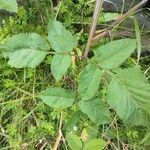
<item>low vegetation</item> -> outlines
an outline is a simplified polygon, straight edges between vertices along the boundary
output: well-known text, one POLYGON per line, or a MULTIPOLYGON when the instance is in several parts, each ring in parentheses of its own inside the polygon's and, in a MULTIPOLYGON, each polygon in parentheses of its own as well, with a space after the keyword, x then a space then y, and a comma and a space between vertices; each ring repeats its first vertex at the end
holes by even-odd
MULTIPOLYGON (((42 0, 37 2, 30 0, 26 3, 18 3, 14 0, 7 2, 3 0, 0 3, 0 9, 4 10, 1 15, 0 42, 0 113, 0 148, 11 150, 51 150, 65 150, 69 149, 76 150, 98 150, 102 149, 111 150, 125 150, 129 149, 142 150, 148 150, 150 147, 150 112, 149 55, 142 51, 147 46, 143 44, 143 38, 149 36, 149 31, 140 30, 140 26, 136 17, 124 18, 123 22, 116 25, 110 32, 108 36, 104 36, 101 40, 95 43, 93 42, 87 59, 82 58, 86 46, 89 33, 89 28, 94 7, 94 1, 81 0, 79 1, 64 0, 57 4, 49 0, 42 0), (133 28, 129 28, 125 23, 129 21, 133 24, 133 28)), ((102 33, 112 21, 117 19, 122 14, 102 12, 97 24, 98 31, 96 33, 102 33)))

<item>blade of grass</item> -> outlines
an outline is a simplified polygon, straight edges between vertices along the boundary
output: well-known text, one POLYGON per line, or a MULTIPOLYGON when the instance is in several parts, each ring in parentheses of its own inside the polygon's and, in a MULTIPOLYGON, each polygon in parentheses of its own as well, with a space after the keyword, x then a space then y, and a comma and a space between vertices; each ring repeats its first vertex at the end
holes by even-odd
POLYGON ((141 49, 142 46, 141 45, 141 38, 139 26, 139 23, 136 17, 134 17, 134 24, 135 32, 137 43, 137 66, 138 64, 140 59, 141 51, 142 47, 141 49))

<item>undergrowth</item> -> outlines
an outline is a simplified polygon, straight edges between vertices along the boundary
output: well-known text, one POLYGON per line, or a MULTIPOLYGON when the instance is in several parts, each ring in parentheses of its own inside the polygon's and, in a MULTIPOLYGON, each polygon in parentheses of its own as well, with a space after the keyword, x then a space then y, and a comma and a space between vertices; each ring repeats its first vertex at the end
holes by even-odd
MULTIPOLYGON (((0 149, 28 150, 37 149, 41 150, 44 149, 50 150, 55 145, 61 129, 62 135, 58 148, 62 150, 70 148, 76 150, 80 149, 81 147, 86 150, 86 143, 94 139, 100 139, 103 148, 108 149, 135 149, 144 150, 149 149, 149 125, 145 126, 146 122, 138 122, 138 120, 134 121, 134 116, 131 120, 127 117, 128 111, 124 116, 123 112, 119 112, 115 110, 114 104, 108 101, 106 97, 108 93, 109 85, 113 77, 116 88, 109 93, 116 91, 117 87, 117 82, 115 79, 117 74, 121 74, 121 77, 125 73, 134 81, 134 76, 128 74, 128 72, 121 72, 129 67, 129 73, 133 71, 140 74, 138 77, 135 73, 135 79, 149 79, 149 57, 141 57, 138 65, 136 56, 130 57, 120 65, 120 70, 112 69, 109 63, 107 64, 103 64, 96 62, 99 57, 94 60, 95 55, 99 55, 97 51, 98 48, 110 42, 115 45, 114 41, 117 41, 121 37, 110 36, 105 38, 93 48, 94 53, 89 54, 90 59, 86 62, 81 60, 81 55, 85 47, 89 30, 90 21, 94 6, 92 1, 83 0, 77 1, 65 0, 58 6, 53 8, 52 1, 43 1, 35 2, 29 1, 27 5, 19 7, 17 16, 11 17, 2 16, 3 18, 3 24, 0 30, 0 37, 2 53, 0 53, 0 113, 0 149), (76 42, 71 53, 68 54, 71 56, 71 64, 67 71, 61 75, 55 74, 53 69, 49 67, 52 63, 54 55, 58 55, 55 52, 55 44, 53 49, 48 46, 50 52, 46 55, 44 60, 40 64, 33 68, 26 65, 23 67, 16 67, 13 61, 8 64, 8 59, 5 55, 10 57, 7 50, 3 51, 3 43, 7 44, 7 40, 17 34, 24 36, 22 33, 36 33, 42 36, 44 40, 52 45, 51 41, 55 37, 47 39, 47 35, 52 35, 54 31, 47 31, 48 22, 50 27, 52 20, 56 17, 61 23, 62 21, 64 27, 73 34, 76 42), (59 104, 63 107, 55 107, 55 104, 49 104, 42 96, 47 94, 44 89, 54 88, 57 87, 78 93, 75 97, 75 103, 63 108, 64 104, 59 104), (97 91, 90 94, 90 91, 82 90, 83 83, 86 73, 90 73, 86 78, 94 75, 97 69, 94 69, 92 65, 96 63, 101 71, 98 70, 98 76, 103 74, 101 83, 97 87, 97 91), (107 105, 107 109, 102 107, 103 112, 100 112, 91 115, 88 110, 84 110, 84 106, 86 103, 80 99, 91 99, 96 95, 97 100, 101 99, 102 105, 107 105), (104 117, 100 119, 96 116, 104 113, 104 117), (146 134, 147 136, 143 143, 142 142, 146 134), (141 75, 141 72, 146 75, 145 76, 141 75), (93 69, 94 73, 89 71, 93 69), (132 69, 134 66, 137 70, 132 69)), ((142 109, 144 107, 147 112, 149 101, 145 104, 141 104, 142 109)), ((146 94, 146 100, 149 100, 148 95, 148 91, 150 88, 148 87, 143 98, 146 94)), ((131 41, 129 39, 129 43, 133 49, 135 40, 131 41)), ((115 33, 121 32, 119 27, 114 30, 115 33)), ((52 43, 59 44, 59 40, 55 39, 52 43)), ((98 104, 94 102, 95 104, 91 110, 94 110, 98 104)), ((137 35, 133 34, 130 38, 135 39, 137 35)), ((103 19, 103 26, 106 22, 103 19)), ((93 89, 98 85, 94 84, 93 89)), ((90 108, 93 104, 88 104, 90 108)), ((137 117, 141 117, 139 112, 137 117)), ((96 82, 99 82, 99 76, 96 82)), ((16 58, 16 62, 20 58, 16 58)), ((145 81, 141 81, 144 85, 145 81)), ((131 106, 123 106, 127 108, 131 106)), ((87 85, 89 83, 85 81, 87 85)))

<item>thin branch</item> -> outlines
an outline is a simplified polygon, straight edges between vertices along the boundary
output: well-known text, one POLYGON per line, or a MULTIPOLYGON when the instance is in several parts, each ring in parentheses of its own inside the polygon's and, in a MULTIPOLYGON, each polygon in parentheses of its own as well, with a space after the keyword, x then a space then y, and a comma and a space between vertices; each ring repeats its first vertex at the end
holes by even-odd
POLYGON ((112 30, 123 21, 129 16, 131 15, 137 10, 144 4, 149 1, 147 0, 143 0, 140 2, 132 8, 127 12, 119 17, 117 20, 112 23, 112 25, 111 25, 102 32, 93 38, 92 39, 93 42, 95 43, 101 40, 104 36, 108 35, 110 30, 112 30))
POLYGON ((62 125, 63 117, 61 112, 61 116, 59 126, 59 133, 56 139, 55 146, 54 144, 53 150, 57 150, 62 137, 62 133, 61 128, 62 130, 62 125))
POLYGON ((148 0, 143 0, 140 2, 132 8, 127 12, 119 17, 112 25, 112 27, 111 26, 108 28, 112 29, 111 28, 114 27, 119 24, 125 19, 129 16, 131 15, 137 10, 144 4, 148 2, 148 0))
POLYGON ((87 59, 91 44, 92 38, 95 32, 96 27, 100 12, 101 9, 103 4, 104 0, 96 0, 95 9, 93 14, 91 28, 90 27, 90 32, 87 43, 83 56, 84 59, 87 59))
POLYGON ((47 144, 48 144, 47 140, 42 146, 40 149, 40 150, 44 150, 47 144))

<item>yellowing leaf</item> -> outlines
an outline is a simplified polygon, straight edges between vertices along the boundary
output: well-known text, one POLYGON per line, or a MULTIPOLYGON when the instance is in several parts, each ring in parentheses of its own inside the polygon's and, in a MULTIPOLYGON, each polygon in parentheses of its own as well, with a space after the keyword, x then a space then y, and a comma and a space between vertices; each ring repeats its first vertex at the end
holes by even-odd
POLYGON ((83 150, 103 150, 106 144, 106 142, 104 140, 100 139, 94 139, 92 140, 91 140, 86 143, 85 144, 83 148, 83 150))
POLYGON ((81 137, 82 141, 85 141, 83 142, 87 141, 89 136, 86 129, 85 128, 82 130, 81 137))

